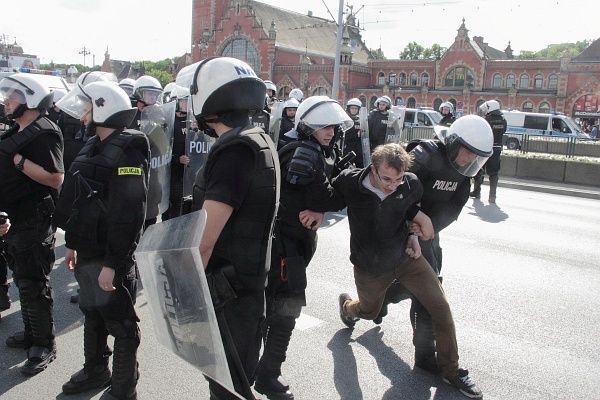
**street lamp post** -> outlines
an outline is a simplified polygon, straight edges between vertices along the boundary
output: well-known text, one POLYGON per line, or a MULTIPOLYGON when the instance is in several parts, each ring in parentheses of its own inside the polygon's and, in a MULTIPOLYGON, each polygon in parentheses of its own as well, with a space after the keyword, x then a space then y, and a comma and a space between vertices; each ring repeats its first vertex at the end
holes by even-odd
POLYGON ((389 82, 392 89, 392 91, 393 105, 397 105, 396 102, 396 90, 395 86, 396 74, 392 72, 392 73, 389 74, 389 82))

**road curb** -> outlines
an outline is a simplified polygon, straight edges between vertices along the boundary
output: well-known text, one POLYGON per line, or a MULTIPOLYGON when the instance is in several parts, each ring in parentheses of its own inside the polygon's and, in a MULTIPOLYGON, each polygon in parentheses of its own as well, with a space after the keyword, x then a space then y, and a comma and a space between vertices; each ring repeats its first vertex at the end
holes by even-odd
POLYGON ((554 184, 550 182, 542 182, 523 180, 517 180, 500 177, 498 186, 511 188, 521 190, 526 190, 546 193, 563 195, 568 196, 600 200, 600 187, 599 189, 588 187, 563 185, 559 184, 554 184))

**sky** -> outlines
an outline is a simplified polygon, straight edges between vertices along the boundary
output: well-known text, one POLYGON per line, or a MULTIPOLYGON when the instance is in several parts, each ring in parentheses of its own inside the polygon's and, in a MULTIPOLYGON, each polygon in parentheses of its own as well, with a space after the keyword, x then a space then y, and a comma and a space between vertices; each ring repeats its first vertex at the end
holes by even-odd
MULTIPOLYGON (((145 0, 141 1, 121 0, 27 0, 23 1, 2 1, 2 20, 0 32, 9 43, 17 42, 28 53, 37 55, 43 63, 84 64, 84 47, 89 54, 85 56, 85 66, 101 65, 107 48, 112 59, 128 61, 150 60, 156 61, 179 56, 190 50, 192 0, 145 0)), ((413 0, 355 0, 354 11, 362 29, 361 33, 368 47, 374 49, 381 48, 388 59, 397 58, 408 43, 413 41, 427 48, 436 43, 444 47, 451 46, 464 17, 470 37, 481 36, 492 47, 503 51, 510 42, 515 55, 524 50, 539 51, 551 44, 600 38, 600 6, 597 0, 550 1, 546 0, 465 0, 449 1, 427 0, 420 2, 413 0)), ((339 0, 305 0, 297 2, 278 0, 263 0, 264 3, 305 14, 310 10, 314 16, 330 19, 338 19, 339 0)), ((352 0, 344 0, 344 12, 347 6, 352 0)))

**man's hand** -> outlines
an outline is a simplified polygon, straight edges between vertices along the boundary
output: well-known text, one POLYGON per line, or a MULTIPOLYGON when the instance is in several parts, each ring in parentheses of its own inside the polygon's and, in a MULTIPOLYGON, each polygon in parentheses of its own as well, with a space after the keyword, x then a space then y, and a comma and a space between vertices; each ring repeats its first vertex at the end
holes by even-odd
POLYGON ((182 155, 179 158, 179 160, 180 164, 184 164, 185 165, 189 164, 190 160, 190 158, 188 156, 182 155))
POLYGON ((410 226, 410 230, 415 234, 413 235, 419 236, 423 240, 429 240, 433 239, 435 234, 433 226, 431 221, 429 217, 420 210, 415 217, 414 217, 410 226), (414 224, 417 227, 413 227, 414 224))
POLYGON ((304 210, 299 213, 299 218, 301 223, 305 228, 310 229, 316 231, 321 225, 323 221, 324 217, 324 213, 320 213, 309 210, 304 210))
POLYGON ((115 270, 111 268, 104 266, 101 271, 98 277, 98 283, 100 288, 105 291, 113 291, 117 289, 113 286, 113 282, 115 274, 115 270))
POLYGON ((407 242, 406 252, 410 257, 414 259, 418 259, 421 255, 421 248, 419 242, 418 237, 414 235, 410 235, 407 242))
POLYGON ((77 255, 76 251, 68 248, 66 248, 65 259, 65 265, 69 271, 73 271, 75 267, 77 259, 77 255))

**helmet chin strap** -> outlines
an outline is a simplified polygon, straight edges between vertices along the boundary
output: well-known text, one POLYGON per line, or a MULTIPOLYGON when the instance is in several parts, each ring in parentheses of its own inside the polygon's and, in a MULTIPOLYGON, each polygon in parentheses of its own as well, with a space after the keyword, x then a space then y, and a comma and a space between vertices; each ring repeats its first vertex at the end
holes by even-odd
POLYGON ((27 108, 26 104, 19 104, 11 114, 6 114, 7 118, 13 120, 22 117, 24 113, 28 108, 27 108))

